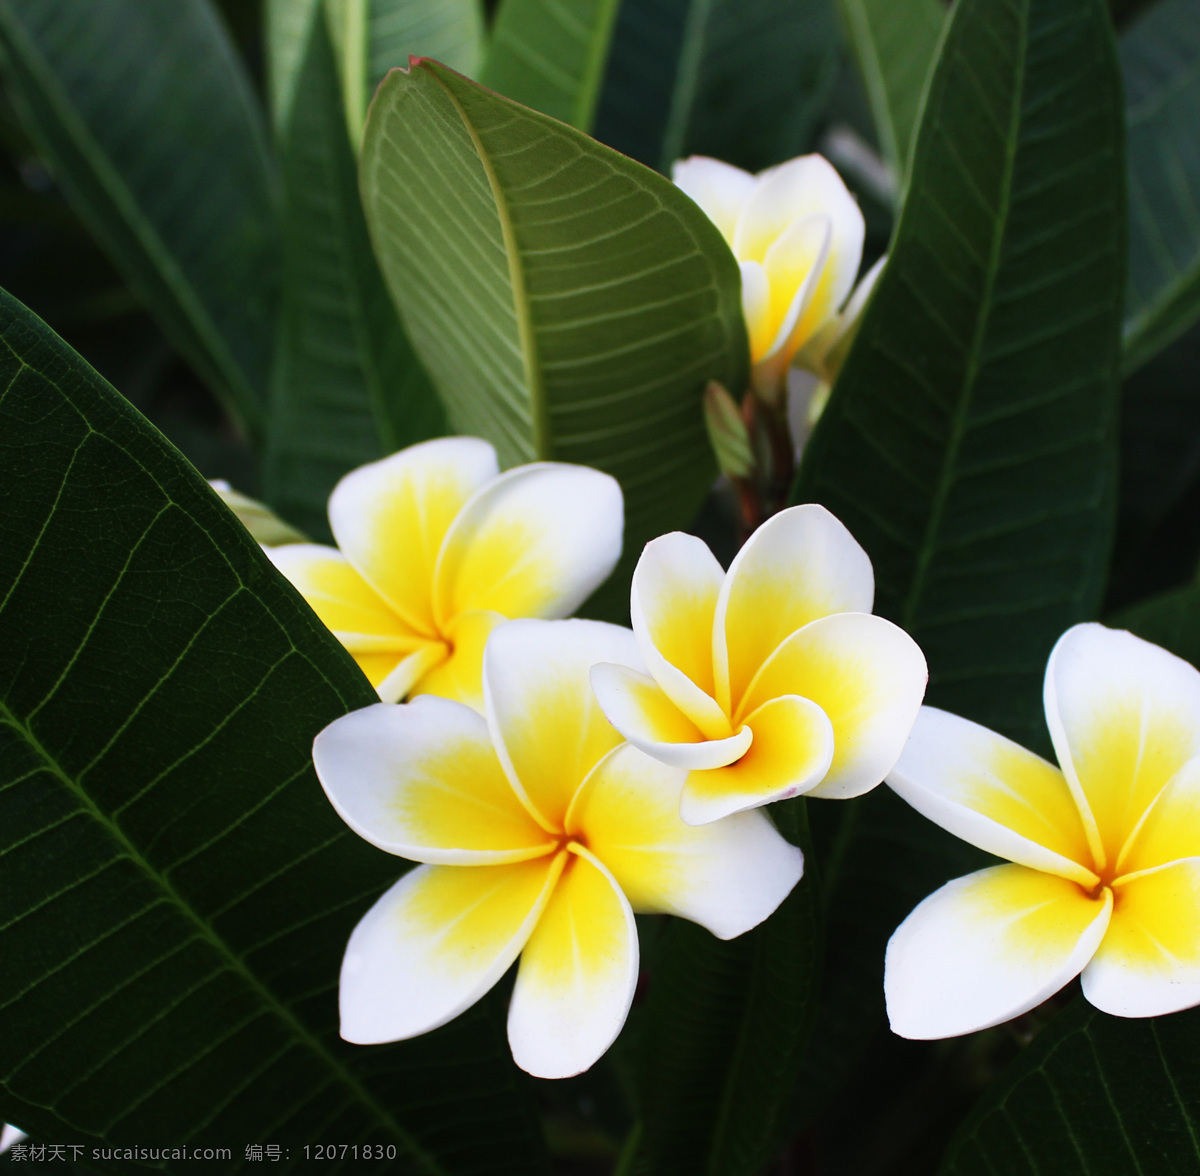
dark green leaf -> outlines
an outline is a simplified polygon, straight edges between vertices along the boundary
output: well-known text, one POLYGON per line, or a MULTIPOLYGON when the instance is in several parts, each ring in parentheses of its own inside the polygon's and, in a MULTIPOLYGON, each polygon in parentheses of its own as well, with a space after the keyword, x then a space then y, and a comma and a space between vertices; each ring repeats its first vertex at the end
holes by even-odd
MULTIPOLYGON (((758 928, 734 940, 720 941, 695 924, 677 920, 670 928, 652 971, 643 1042, 642 1148, 656 1176, 754 1176, 780 1145, 792 1088, 811 1031, 820 966, 821 939, 818 888, 811 868, 776 913, 758 928)), ((810 852, 804 800, 774 805, 772 811, 783 834, 810 852)))
POLYGON ((1062 1012, 991 1086, 951 1144, 940 1176, 1183 1176, 1194 1176, 1200 1165, 1200 1010, 1146 1020, 1110 1017, 1094 1009, 1080 996, 1062 1012))
POLYGON ((1166 593, 1125 610, 1106 621, 1110 626, 1128 629, 1142 638, 1162 646, 1200 668, 1200 585, 1189 585, 1166 593))
POLYGON ((308 4, 310 17, 287 120, 278 133, 284 190, 284 267, 283 314, 273 382, 268 441, 263 480, 265 497, 275 509, 310 534, 327 538, 326 501, 335 482, 352 468, 444 431, 442 408, 402 329, 372 252, 359 196, 356 163, 349 141, 326 22, 320 3, 308 4))
MULTIPOLYGON (((389 68, 407 67, 410 55, 429 56, 468 76, 476 76, 484 56, 484 15, 481 0, 324 0, 342 83, 347 122, 355 148, 359 147, 369 101, 389 68)), ((280 15, 284 29, 296 19, 288 10, 302 9, 314 0, 270 0, 280 15)), ((285 49, 285 72, 291 56, 285 49)), ((282 94, 283 84, 275 87, 282 94)))
POLYGON ((693 154, 709 155, 755 171, 807 150, 836 78, 840 45, 833 0, 625 0, 620 11, 595 129, 596 137, 665 174, 676 159, 693 154))
POLYGON ((1100 0, 963 0, 956 8, 928 94, 907 196, 893 249, 827 408, 805 450, 795 500, 823 502, 847 525, 871 556, 876 574, 877 610, 912 632, 929 659, 929 702, 980 721, 1034 747, 1044 740, 1040 684, 1051 645, 1070 624, 1096 615, 1110 548, 1115 490, 1115 416, 1125 250, 1120 82, 1106 11, 1100 0))
POLYGON ((591 128, 602 83, 619 0, 503 0, 497 15, 480 81, 506 96, 587 132, 591 128))
POLYGON ((1115 609, 1190 580, 1200 560, 1200 328, 1197 324, 1124 380, 1121 399, 1119 506, 1117 535, 1105 607, 1115 609))
POLYGON ((825 905, 825 959, 814 1031, 796 1087, 793 1127, 810 1125, 856 1067, 873 1036, 886 1023, 883 987, 884 955, 889 937, 917 904, 947 881, 989 864, 988 856, 929 822, 886 787, 880 787, 863 797, 843 802, 812 802, 810 806, 825 905))
MULTIPOLYGON (((246 1142, 290 1144, 289 1169, 302 1164, 304 1142, 381 1143, 398 1147, 405 1171, 432 1173, 537 1173, 539 1150, 494 1006, 488 1003, 429 1038, 370 1050, 348 1046, 337 1036, 336 981, 343 946, 357 918, 402 865, 362 843, 333 813, 311 772, 311 739, 328 721, 376 697, 353 663, 192 468, 112 389, 25 309, 4 294, 0 304, 0 714, 0 1102, 24 1127, 50 1141, 238 1146, 225 1171, 240 1170, 246 1142)), ((347 1160, 330 1168, 395 1172, 397 1165, 347 1160)))
POLYGON ((940 0, 838 0, 869 99, 883 155, 901 183, 907 174, 923 89, 935 59, 946 16, 940 0))
POLYGON ((1200 122, 1200 0, 1161 0, 1136 21, 1121 38, 1120 53, 1126 93, 1130 222, 1129 282, 1126 301, 1124 365, 1127 371, 1138 367, 1200 317, 1200 144, 1195 131, 1200 122))
POLYGON ((209 0, 104 0, 0 0, 0 35, 8 87, 29 131, 71 202, 175 346, 253 436, 261 435, 277 308, 278 236, 275 181, 259 107, 243 68, 209 0))
MULTIPOLYGON (((626 575, 647 539, 691 520, 716 472, 700 408, 705 384, 713 378, 732 389, 746 386, 747 350, 737 265, 713 224, 670 182, 563 124, 497 96, 431 61, 385 79, 368 119, 363 158, 363 199, 383 270, 418 353, 436 384, 456 430, 485 437, 497 446, 503 466, 546 458, 595 466, 619 478, 626 501, 626 575)), ((613 615, 629 584, 616 577, 613 615)))

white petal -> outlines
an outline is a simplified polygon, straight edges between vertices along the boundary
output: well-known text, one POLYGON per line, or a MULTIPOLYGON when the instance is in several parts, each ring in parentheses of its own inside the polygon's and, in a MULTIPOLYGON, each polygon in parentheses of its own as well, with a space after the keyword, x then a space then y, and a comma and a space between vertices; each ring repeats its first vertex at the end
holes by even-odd
POLYGON ((553 851, 555 844, 529 815, 509 785, 495 753, 484 719, 468 706, 443 698, 424 695, 405 705, 379 704, 349 713, 325 728, 314 740, 313 757, 317 774, 335 810, 355 832, 381 849, 413 860, 446 864, 481 865, 525 860, 553 851))
POLYGON ((986 869, 946 884, 918 905, 892 936, 886 952, 884 988, 892 1031, 910 1039, 934 1039, 961 1035, 1002 1023, 1037 1006, 1079 974, 1095 952, 1108 926, 1113 901, 1107 888, 1094 900, 1074 882, 1019 866, 1005 865, 986 869))
POLYGON ((1125 842, 1156 797, 1181 768, 1200 753, 1200 672, 1183 660, 1127 632, 1108 629, 1098 624, 1080 624, 1067 631, 1057 642, 1047 665, 1044 692, 1047 720, 1060 765, 1075 794, 1099 869, 1115 863, 1125 842))
POLYGON ((752 359, 769 359, 778 353, 785 368, 799 347, 832 316, 826 291, 830 284, 828 273, 832 240, 832 229, 828 216, 818 215, 807 217, 791 225, 768 249, 764 263, 771 298, 770 315, 773 336, 766 351, 759 355, 752 346, 752 359), (818 298, 823 306, 814 308, 818 298))
MULTIPOLYGON (((377 685, 377 692, 383 702, 397 703, 404 699, 430 672, 447 660, 447 647, 441 642, 431 642, 401 660, 377 685)), ((356 659, 361 665, 364 659, 362 655, 356 654, 356 659)))
POLYGON ((716 699, 736 710, 755 673, 784 639, 811 620, 841 612, 871 612, 875 582, 869 557, 841 522, 821 505, 809 504, 785 509, 760 526, 740 550, 729 568, 717 605, 714 626, 716 699), (729 665, 727 681, 720 680, 725 665, 729 665))
POLYGON ((422 443, 350 472, 337 484, 329 500, 329 520, 340 550, 369 584, 414 628, 429 635, 435 633, 432 600, 434 570, 443 539, 460 510, 480 487, 493 479, 498 471, 495 451, 488 442, 472 437, 445 437, 422 443))
POLYGON ((511 617, 560 617, 569 615, 609 576, 621 555, 623 530, 623 498, 619 484, 611 476, 583 466, 554 463, 537 463, 513 469, 485 486, 464 507, 447 534, 434 576, 437 617, 443 626, 467 610, 485 610, 511 617))
POLYGON ((638 975, 638 940, 632 909, 609 872, 588 852, 574 854, 524 950, 509 1009, 508 1035, 515 1062, 523 1069, 540 1078, 565 1078, 586 1070, 607 1050, 622 1029, 632 1002, 638 975))
POLYGON ((680 816, 689 825, 699 825, 813 790, 826 775, 834 754, 833 726, 820 707, 808 699, 787 695, 771 699, 744 719, 754 738, 743 757, 723 768, 690 771, 681 795, 680 816))
POLYGON ((652 678, 624 666, 601 663, 591 668, 591 683, 599 703, 609 721, 631 744, 665 764, 688 769, 710 769, 724 766, 741 757, 750 745, 754 734, 747 725, 726 739, 709 740, 675 705, 652 678))
POLYGON ((839 307, 849 293, 860 264, 866 225, 860 209, 834 168, 818 154, 796 158, 760 174, 757 185, 744 206, 734 237, 733 250, 738 259, 764 260, 769 248, 789 226, 809 216, 824 215, 830 217, 833 237, 832 258, 837 262, 838 276, 832 304, 839 307))
POLYGON ((883 618, 864 613, 841 613, 811 621, 781 643, 756 675, 740 705, 740 713, 746 713, 779 695, 795 694, 817 703, 832 722, 835 742, 834 760, 826 777, 810 795, 842 799, 865 793, 880 783, 899 757, 918 714, 928 678, 924 656, 909 634, 883 618))
POLYGON ((607 866, 636 911, 670 913, 700 923, 720 939, 734 938, 760 923, 774 911, 803 875, 803 854, 784 839, 762 812, 744 812, 701 826, 686 826, 678 816, 684 774, 653 760, 627 744, 612 751, 589 778, 569 816, 570 828, 585 837, 594 854, 607 866))
POLYGON ((553 890, 566 854, 515 864, 473 867, 425 865, 405 875, 377 901, 352 932, 342 965, 339 997, 342 1038, 357 1044, 374 1044, 410 1038, 443 1025, 479 1000, 502 976, 524 947, 553 890))
POLYGON ((603 714, 590 685, 589 671, 593 664, 604 661, 644 669, 633 633, 622 627, 589 620, 545 621, 525 619, 502 624, 490 636, 484 655, 484 696, 488 725, 497 753, 511 784, 548 830, 561 829, 567 808, 583 780, 601 758, 622 740, 603 714))
POLYGON ((765 268, 760 261, 739 261, 741 275, 741 291, 743 314, 751 346, 751 355, 755 360, 769 353, 776 332, 771 316, 771 291, 765 268))
POLYGON ((14 1144, 25 1138, 27 1134, 17 1128, 4 1123, 2 1131, 0 1131, 0 1153, 2 1153, 14 1144))
POLYGON ((727 242, 732 242, 738 217, 756 185, 756 177, 733 166, 708 157, 694 156, 673 163, 672 181, 699 206, 718 228, 727 242))
POLYGON ((1114 1016, 1135 1017, 1161 1016, 1200 1004, 1200 857, 1173 863, 1114 884, 1115 907, 1107 934, 1082 976, 1083 995, 1096 1007, 1114 1016))
POLYGON ((886 783, 924 816, 965 841, 1018 864, 1070 878, 1090 888, 1099 880, 1086 864, 1090 859, 1086 835, 1067 782, 1057 768, 1011 741, 979 725, 936 708, 922 707, 908 742, 886 783))
POLYGON ((714 614, 726 574, 705 543, 694 536, 675 531, 647 543, 635 569, 631 589, 631 621, 643 656, 652 676, 677 707, 710 738, 723 738, 731 734, 728 717, 712 696, 714 678, 713 649, 714 614))

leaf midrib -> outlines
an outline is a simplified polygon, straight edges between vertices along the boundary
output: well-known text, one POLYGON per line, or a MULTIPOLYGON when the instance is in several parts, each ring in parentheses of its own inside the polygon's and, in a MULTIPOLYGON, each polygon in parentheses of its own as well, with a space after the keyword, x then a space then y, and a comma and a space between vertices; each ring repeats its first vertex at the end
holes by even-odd
MULTIPOLYGON (((400 1140, 412 1156, 432 1176, 449 1176, 446 1172, 388 1112, 344 1065, 247 966, 242 958, 232 951, 207 920, 184 899, 165 874, 155 868, 121 830, 119 824, 100 809, 82 786, 61 766, 28 725, 15 714, 5 699, 0 698, 0 718, 25 738, 45 766, 73 795, 82 808, 165 897, 169 904, 194 926, 201 937, 260 1000, 265 1009, 275 1014, 300 1043, 308 1047, 337 1079, 400 1140)), ((122 452, 150 479, 170 505, 176 502, 152 471, 134 454, 122 448, 122 452)), ((7 339, 0 337, 0 341, 20 363, 20 370, 39 371, 16 353, 7 339)), ((85 420, 67 397, 59 392, 63 401, 82 421, 90 435, 101 435, 85 420)), ((234 574, 241 589, 246 587, 226 555, 209 536, 210 541, 234 574)), ((43 533, 56 511, 52 508, 42 528, 43 533)))
POLYGON ((140 212, 129 190, 112 167, 106 154, 77 115, 72 104, 66 99, 42 56, 25 33, 23 25, 5 0, 0 0, 0 15, 3 19, 9 43, 38 82, 43 98, 53 111, 74 147, 90 166, 105 192, 122 213, 126 224, 157 266, 159 273, 184 310, 190 325, 215 361, 222 377, 236 394, 244 425, 253 437, 259 435, 263 426, 261 409, 257 397, 240 365, 229 350, 226 343, 158 233, 140 212))
POLYGON ((505 197, 489 155, 476 128, 452 90, 446 86, 436 70, 429 70, 430 74, 453 107, 469 136, 489 184, 504 244, 526 388, 530 400, 534 458, 539 461, 549 453, 549 424, 544 383, 542 378, 525 279, 515 228, 505 197))
POLYGON ((5 700, 0 699, 0 718, 22 735, 50 772, 67 788, 84 810, 117 845, 123 853, 165 896, 168 902, 191 923, 199 935, 259 999, 262 1005, 279 1019, 299 1042, 308 1047, 350 1092, 401 1140, 412 1155, 431 1174, 446 1176, 445 1172, 353 1075, 269 988, 265 986, 215 931, 207 920, 189 904, 166 876, 145 859, 136 846, 58 762, 27 725, 16 716, 5 700))
POLYGON ((991 247, 983 297, 975 329, 968 352, 967 370, 963 382, 963 392, 953 416, 950 437, 910 587, 900 612, 902 626, 912 633, 914 619, 936 549, 936 539, 948 502, 950 491, 956 480, 954 470, 961 445, 967 429, 967 421, 980 369, 983 339, 989 323, 998 272, 1000 255, 1007 231, 1028 49, 1029 0, 1020 4, 1021 37, 1009 123, 1000 201, 991 247))

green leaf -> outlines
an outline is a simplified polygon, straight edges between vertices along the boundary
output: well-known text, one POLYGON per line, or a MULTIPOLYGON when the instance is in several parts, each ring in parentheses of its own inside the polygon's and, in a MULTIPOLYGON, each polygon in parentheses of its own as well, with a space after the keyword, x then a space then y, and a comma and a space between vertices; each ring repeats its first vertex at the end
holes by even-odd
MULTIPOLYGON (((595 466, 620 479, 626 501, 625 578, 647 539, 690 522, 716 472, 701 411, 703 389, 711 378, 734 390, 745 387, 748 358, 737 265, 717 230, 698 208, 669 182, 571 128, 496 95, 427 60, 385 79, 368 120, 362 166, 364 202, 378 257, 416 349, 444 400, 455 430, 485 437, 496 445, 503 466, 547 458, 595 466)), ((611 615, 616 615, 629 579, 616 577, 611 615)))
MULTIPOLYGON (((484 56, 484 15, 481 0, 324 0, 342 83, 347 123, 356 149, 360 146, 367 108, 373 94, 389 69, 408 66, 410 55, 429 56, 466 75, 476 77, 484 56)), ((277 6, 295 5, 295 0, 269 0, 277 6)))
POLYGON ((1097 1011, 1080 996, 1047 1027, 989 1088, 950 1146, 939 1176, 1129 1176, 1191 1176, 1200 1166, 1200 1010, 1144 1020, 1111 1017, 1097 1011))
POLYGON ((503 0, 497 13, 490 44, 480 81, 510 98, 587 132, 591 130, 618 8, 618 0, 503 0))
MULTIPOLYGON (((757 928, 731 941, 719 941, 700 926, 677 919, 670 928, 653 968, 642 1048, 642 1148, 656 1176, 751 1176, 760 1172, 780 1145, 792 1088, 811 1031, 820 969, 821 942, 819 896, 811 868, 775 914, 757 928)), ((802 799, 773 806, 771 812, 784 835, 810 853, 805 803, 802 799)))
POLYGON ((1191 579, 1200 557, 1200 394, 1196 373, 1200 365, 1200 325, 1195 325, 1123 381, 1121 400, 1120 453, 1120 494, 1117 535, 1106 597, 1106 608, 1119 608, 1191 579))
POLYGON ((263 479, 265 497, 277 511, 309 533, 327 539, 326 501, 336 481, 351 469, 445 430, 442 408, 402 329, 371 249, 357 184, 357 167, 342 114, 341 97, 326 23, 320 5, 313 2, 289 116, 278 137, 284 188, 284 276, 282 321, 272 385, 271 417, 263 479))
POLYGON ((922 646, 932 671, 927 701, 980 721, 1034 748, 1045 740, 1040 688, 1048 652, 1064 628, 1097 613, 1112 539, 1119 334, 1125 251, 1120 80, 1102 0, 963 0, 955 10, 927 96, 908 193, 889 258, 827 408, 805 450, 794 500, 822 502, 846 524, 874 561, 878 611, 906 628, 922 646))
POLYGON ((126 0, 84 5, 72 0, 0 0, 0 35, 6 83, 27 128, 73 206, 175 346, 252 436, 261 435, 277 308, 278 266, 277 192, 259 107, 243 68, 209 0, 177 0, 169 5, 126 0))
POLYGON ((839 0, 841 13, 869 99, 882 151, 901 187, 908 171, 924 87, 937 55, 939 43, 946 20, 945 9, 939 0, 839 0))
POLYGON ((1162 0, 1148 9, 1121 38, 1120 53, 1125 84, 1130 218, 1129 273, 1125 319, 1125 370, 1130 371, 1142 364, 1200 317, 1200 155, 1195 132, 1200 120, 1200 0, 1162 0))
POLYGON ((1164 648, 1200 668, 1200 585, 1193 584, 1167 592, 1125 610, 1106 620, 1110 626, 1127 629, 1139 636, 1164 648))
POLYGON ((883 785, 864 796, 847 801, 811 802, 809 808, 825 906, 825 954, 815 1026, 794 1092, 792 1126, 796 1131, 814 1122, 827 1103, 837 1095, 886 1021, 883 990, 884 956, 888 939, 913 908, 947 881, 988 865, 993 859, 928 821, 883 785))
MULTIPOLYGON (((352 926, 403 863, 368 846, 339 821, 310 768, 311 740, 329 721, 376 698, 363 676, 202 479, 137 412, 27 310, 0 294, 0 687, 0 1103, 34 1135, 63 1142, 238 1146, 252 1141, 289 1143, 288 1170, 302 1165, 304 1142, 393 1144, 414 1174, 539 1172, 539 1146, 494 1001, 431 1036, 387 1047, 354 1048, 338 1038, 336 990, 340 958, 352 926)), ((364 1162, 347 1158, 330 1169, 361 1171, 364 1162)))
POLYGON ((624 0, 620 12, 594 133, 602 141, 667 174, 676 159, 693 154, 710 155, 755 172, 808 150, 836 80, 841 48, 833 0, 624 0))

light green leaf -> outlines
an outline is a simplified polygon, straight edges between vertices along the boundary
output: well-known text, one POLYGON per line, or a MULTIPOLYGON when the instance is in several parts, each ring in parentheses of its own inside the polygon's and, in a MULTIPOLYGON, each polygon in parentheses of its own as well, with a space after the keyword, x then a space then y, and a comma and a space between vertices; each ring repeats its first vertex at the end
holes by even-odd
MULTIPOLYGON (((264 496, 277 511, 315 537, 328 538, 325 503, 336 481, 351 469, 445 430, 442 408, 404 333, 371 250, 358 189, 356 164, 342 114, 338 81, 325 19, 319 4, 310 4, 308 26, 287 121, 277 135, 284 189, 284 276, 282 321, 272 385, 269 435, 263 476, 264 496)), ((286 67, 272 60, 272 75, 286 67)), ((284 39, 271 35, 268 43, 274 47, 284 39)))
MULTIPOLYGON (((446 404, 454 429, 493 441, 505 466, 544 458, 591 465, 619 478, 626 500, 626 572, 648 538, 690 522, 716 472, 701 411, 703 389, 711 378, 734 390, 746 386, 747 350, 737 265, 719 233, 699 209, 669 182, 571 128, 498 96, 430 61, 385 80, 368 119, 362 166, 364 200, 377 254, 414 345, 446 404)), ((629 583, 616 578, 614 603, 629 583)))
MULTIPOLYGON (((223 1171, 242 1171, 246 1142, 278 1142, 290 1148, 280 1170, 303 1168, 305 1142, 394 1145, 405 1171, 425 1175, 541 1172, 540 1145, 493 1000, 431 1036, 387 1047, 351 1047, 337 1036, 337 978, 344 945, 355 922, 404 865, 360 841, 333 812, 311 771, 311 740, 330 720, 377 698, 360 672, 204 481, 142 417, 36 318, 7 295, 0 299, 0 670, 0 1105, 33 1134, 55 1142, 236 1147, 223 1171)), ((329 1164, 330 1171, 397 1171, 397 1161, 366 1164, 350 1152, 329 1164)), ((182 1162, 152 1166, 171 1172, 193 1171, 182 1162)))
POLYGON ((1045 740, 1040 689, 1047 655, 1061 631, 1098 610, 1112 540, 1119 335, 1125 252, 1120 83, 1106 10, 1101 0, 960 0, 927 95, 908 192, 890 256, 832 396, 803 456, 795 500, 824 502, 848 527, 873 558, 879 612, 907 628, 927 654, 931 675, 927 701, 975 719, 1033 747, 1045 740))
POLYGON ((833 0, 624 0, 620 12, 594 133, 604 142, 667 174, 676 159, 693 154, 710 155, 755 172, 808 150, 836 78, 841 48, 833 0))
POLYGON ((209 0, 178 0, 172 3, 114 0, 94 5, 73 0, 0 0, 0 35, 6 83, 27 128, 74 207, 176 347, 253 437, 261 434, 277 309, 278 265, 277 193, 260 111, 248 79, 209 0))
MULTIPOLYGON (((342 83, 347 123, 356 150, 360 146, 367 108, 373 94, 389 68, 407 68, 410 55, 429 56, 468 76, 477 76, 484 56, 484 14, 481 0, 324 0, 342 83)), ((294 4, 297 0, 271 0, 275 3, 294 4)))
POLYGON ((945 9, 940 0, 839 0, 842 16, 864 82, 884 157, 895 173, 900 187, 907 175, 922 95, 935 59, 946 18, 945 9))
MULTIPOLYGON (((656 957, 643 1034, 641 1150, 655 1176, 756 1176, 779 1148, 790 1106, 789 1096, 812 1028, 821 964, 820 902, 811 861, 805 877, 766 923, 731 941, 721 941, 693 923, 675 921, 656 957)), ((771 806, 781 831, 809 854, 810 846, 804 799, 771 806)))
POLYGON ((1124 366, 1127 372, 1141 365, 1200 317, 1200 143, 1195 132, 1200 122, 1200 0, 1163 0, 1149 8, 1121 38, 1120 53, 1126 93, 1130 226, 1129 282, 1126 301, 1124 366))
POLYGON ((587 132, 591 130, 618 8, 618 0, 502 0, 480 81, 510 98, 587 132))
POLYGON ((951 1144, 938 1176, 1130 1176, 1188 1176, 1200 1168, 1200 1009, 1153 1019, 1114 1018, 1098 1012, 1079 995, 990 1086, 951 1144))

